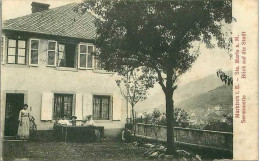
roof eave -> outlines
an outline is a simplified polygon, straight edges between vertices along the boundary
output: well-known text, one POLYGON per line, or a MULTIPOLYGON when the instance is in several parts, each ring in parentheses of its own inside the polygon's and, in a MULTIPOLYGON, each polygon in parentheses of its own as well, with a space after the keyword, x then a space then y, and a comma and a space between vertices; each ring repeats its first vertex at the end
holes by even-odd
POLYGON ((65 38, 67 38, 80 39, 88 41, 93 41, 94 43, 94 38, 90 38, 76 37, 64 35, 51 34, 42 32, 38 32, 30 31, 21 30, 13 29, 4 28, 1 30, 6 31, 19 32, 23 32, 33 34, 37 34, 49 36, 55 36, 65 38))

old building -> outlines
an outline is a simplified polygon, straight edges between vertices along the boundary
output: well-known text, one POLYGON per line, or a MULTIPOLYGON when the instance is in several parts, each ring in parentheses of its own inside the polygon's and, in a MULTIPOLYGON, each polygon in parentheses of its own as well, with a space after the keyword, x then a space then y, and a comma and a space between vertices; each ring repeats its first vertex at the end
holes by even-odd
POLYGON ((2 127, 5 136, 13 136, 17 134, 18 120, 17 122, 18 114, 24 103, 28 104, 30 112, 35 118, 38 130, 49 130, 53 128, 54 119, 68 118, 73 115, 77 116, 79 126, 82 118, 88 115, 93 115, 96 125, 104 126, 105 130, 105 135, 115 135, 124 125, 125 119, 128 115, 126 105, 115 82, 114 74, 103 70, 92 54, 95 49, 94 43, 94 39, 96 35, 94 22, 95 18, 91 13, 80 14, 73 11, 77 5, 76 3, 63 6, 57 8, 49 9, 49 5, 40 3, 32 2, 32 14, 8 20, 3 22, 2 35, 2 40, 1 91, 2 102, 1 100, 2 127))

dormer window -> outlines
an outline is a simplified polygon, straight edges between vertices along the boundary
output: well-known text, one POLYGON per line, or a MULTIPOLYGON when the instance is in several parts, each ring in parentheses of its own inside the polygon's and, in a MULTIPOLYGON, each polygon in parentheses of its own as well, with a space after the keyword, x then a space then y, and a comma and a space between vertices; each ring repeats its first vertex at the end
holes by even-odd
POLYGON ((12 39, 8 39, 8 45, 7 62, 9 64, 25 64, 26 62, 26 41, 24 40, 12 39))

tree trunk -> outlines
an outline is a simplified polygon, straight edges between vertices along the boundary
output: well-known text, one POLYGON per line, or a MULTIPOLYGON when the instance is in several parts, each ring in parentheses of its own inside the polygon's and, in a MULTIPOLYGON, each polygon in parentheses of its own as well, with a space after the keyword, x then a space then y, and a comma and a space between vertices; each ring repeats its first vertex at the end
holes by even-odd
POLYGON ((135 138, 136 132, 135 121, 134 108, 132 105, 132 114, 133 124, 134 136, 135 138))
POLYGON ((173 103, 173 91, 174 93, 173 84, 173 75, 172 71, 174 70, 170 70, 167 72, 166 87, 165 93, 166 101, 166 116, 167 134, 167 154, 174 154, 176 151, 175 143, 174 138, 174 123, 173 114, 174 110, 173 103))
MULTIPOLYGON (((169 65, 167 68, 166 77, 167 75, 166 81, 166 85, 164 85, 164 80, 161 74, 161 71, 157 68, 155 68, 156 71, 158 75, 159 80, 159 84, 160 84, 164 92, 166 100, 166 116, 167 134, 167 149, 166 153, 169 154, 175 154, 176 152, 176 150, 174 138, 174 122, 173 115, 174 111, 173 100, 173 93, 177 86, 173 87, 173 85, 175 81, 173 78, 173 73, 174 75, 172 62, 171 61, 169 65)), ((170 57, 169 61, 174 59, 170 57)))
POLYGON ((167 154, 174 154, 175 152, 176 146, 175 148, 174 135, 174 131, 173 112, 174 112, 173 105, 173 97, 172 99, 173 93, 166 93, 166 117, 167 133, 167 154))

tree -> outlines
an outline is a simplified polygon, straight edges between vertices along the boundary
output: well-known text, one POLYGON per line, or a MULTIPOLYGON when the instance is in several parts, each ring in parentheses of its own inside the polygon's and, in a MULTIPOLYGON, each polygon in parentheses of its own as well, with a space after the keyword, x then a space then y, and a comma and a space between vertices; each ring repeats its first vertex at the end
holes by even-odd
MULTIPOLYGON (((138 102, 143 100, 147 98, 147 90, 152 87, 153 87, 154 83, 153 75, 144 75, 140 74, 139 70, 141 70, 138 68, 136 69, 129 69, 131 70, 125 69, 124 72, 125 70, 124 74, 122 71, 120 79, 116 80, 116 82, 120 89, 121 94, 131 106, 132 116, 133 124, 135 125, 135 117, 134 113, 135 113, 134 107, 138 102)), ((134 128, 134 137, 135 135, 135 127, 134 128)), ((127 68, 127 66, 124 67, 127 68)))
MULTIPOLYGON (((184 109, 176 108, 175 109, 173 115, 173 117, 174 121, 173 121, 176 127, 183 127, 185 128, 189 126, 189 119, 190 119, 189 115, 184 109)), ((166 115, 163 113, 158 123, 160 125, 165 125, 163 126, 167 125, 166 120, 166 115)))
POLYGON ((214 41, 218 47, 227 48, 227 43, 222 32, 222 26, 226 23, 231 23, 232 19, 232 0, 204 0, 196 1, 188 0, 170 1, 120 0, 106 1, 108 0, 97 0, 84 3, 76 9, 81 12, 87 9, 92 10, 99 18, 95 23, 97 30, 96 46, 100 49, 100 53, 97 53, 97 58, 104 62, 104 66, 106 70, 114 71, 120 74, 125 71, 124 64, 131 68, 142 67, 142 74, 152 73, 157 74, 157 81, 161 86, 166 98, 167 141, 167 154, 175 153, 173 122, 174 103, 173 98, 174 91, 177 89, 177 78, 188 70, 199 55, 199 49, 194 51, 194 42, 204 43, 209 48, 214 48, 214 41))
POLYGON ((218 71, 217 69, 217 73, 216 71, 218 77, 222 80, 221 81, 228 85, 233 86, 233 77, 229 76, 224 72, 220 69, 218 71))

